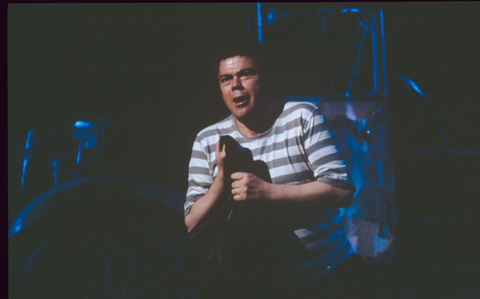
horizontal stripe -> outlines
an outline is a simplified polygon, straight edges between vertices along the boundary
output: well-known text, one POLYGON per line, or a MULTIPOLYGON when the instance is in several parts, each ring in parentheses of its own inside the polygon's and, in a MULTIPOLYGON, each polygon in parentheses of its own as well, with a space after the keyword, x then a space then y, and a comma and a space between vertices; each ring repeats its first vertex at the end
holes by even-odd
MULTIPOLYGON (((267 164, 273 183, 280 184, 299 184, 316 180, 335 186, 354 187, 348 176, 346 164, 330 129, 330 125, 319 112, 317 107, 310 103, 288 102, 272 128, 264 134, 250 138, 240 133, 231 115, 221 121, 202 130, 197 136, 192 148, 192 153, 189 165, 189 175, 185 216, 189 212, 193 202, 205 194, 210 187, 217 172, 215 152, 216 145, 221 135, 231 135, 242 147, 250 149, 255 160, 261 160, 267 164)), ((294 209, 279 207, 270 217, 276 231, 280 232, 275 237, 278 246, 277 251, 291 263, 295 264, 307 275, 315 278, 329 266, 336 263, 349 248, 345 234, 343 224, 338 209, 319 211, 308 209, 294 209)))
MULTIPOLYGON (((270 162, 267 163, 268 167, 273 171, 275 168, 279 168, 283 166, 288 166, 296 164, 299 164, 298 168, 306 170, 310 170, 309 166, 308 168, 307 166, 305 162, 306 162, 304 156, 300 154, 296 154, 298 155, 291 155, 287 157, 275 159, 270 162), (305 165, 304 168, 300 165, 305 165)), ((275 171, 281 171, 280 169, 276 169, 275 171)))
POLYGON ((305 102, 288 102, 289 105, 286 105, 286 107, 283 112, 282 115, 289 115, 293 113, 302 109, 304 109, 308 111, 309 113, 313 113, 316 111, 318 111, 318 107, 311 103, 305 102))
MULTIPOLYGON (((313 169, 314 168, 316 168, 328 163, 336 161, 342 161, 343 155, 344 154, 336 152, 338 153, 332 153, 321 157, 313 161, 311 161, 313 169)), ((342 162, 337 162, 340 163, 342 162)))
POLYGON ((320 174, 320 172, 323 177, 328 177, 333 179, 344 180, 345 180, 347 176, 345 172, 347 171, 347 167, 345 166, 340 166, 336 169, 325 169, 323 172, 322 170, 315 176, 319 176, 320 174))
POLYGON ((200 181, 196 181, 192 179, 189 178, 188 183, 192 186, 197 186, 208 190, 211 184, 210 182, 200 181))
POLYGON ((274 128, 275 129, 271 131, 271 135, 283 135, 290 131, 301 129, 302 123, 307 121, 306 119, 302 119, 301 116, 297 119, 292 120, 284 124, 274 128))
POLYGON ((210 184, 214 183, 213 182, 213 178, 209 175, 199 174, 190 174, 190 177, 189 182, 197 186, 203 183, 210 184))
POLYGON ((192 150, 191 158, 201 159, 205 159, 206 157, 205 153, 202 151, 196 150, 192 150))
POLYGON ((328 147, 328 148, 332 147, 336 149, 337 152, 338 150, 337 143, 335 139, 336 138, 330 137, 325 139, 317 141, 309 146, 310 147, 306 148, 306 152, 310 153, 314 153, 323 149, 324 148, 328 147))
POLYGON ((194 175, 198 174, 209 175, 210 173, 208 169, 201 167, 189 167, 189 172, 192 174, 196 174, 194 175))
POLYGON ((275 176, 272 176, 272 182, 276 184, 287 184, 298 183, 298 182, 307 180, 311 181, 314 179, 313 174, 312 172, 308 171, 303 171, 305 172, 301 172, 293 174, 287 174, 275 176))
POLYGON ((221 135, 227 135, 231 134, 235 132, 235 130, 231 125, 233 119, 231 115, 228 117, 216 124, 208 127, 198 133, 197 138, 197 140, 203 140, 209 137, 220 134, 221 135))
POLYGON ((318 134, 321 134, 322 139, 326 138, 330 138, 333 137, 333 133, 331 131, 331 126, 329 123, 325 122, 320 122, 322 123, 318 123, 313 126, 308 128, 304 133, 306 143, 309 139, 318 134))
POLYGON ((250 149, 254 157, 258 157, 266 154, 274 153, 276 157, 279 153, 296 151, 296 153, 300 153, 298 146, 297 137, 293 137, 287 139, 283 138, 279 141, 276 140, 276 138, 269 138, 262 147, 257 148, 253 148, 250 144, 241 144, 242 146, 250 149))
MULTIPOLYGON (((312 163, 312 165, 315 165, 315 162, 320 159, 327 157, 333 154, 337 154, 340 155, 337 157, 343 157, 343 154, 339 153, 338 148, 334 145, 330 145, 325 147, 324 147, 313 152, 307 149, 307 154, 309 159, 312 163)), ((342 160, 340 159, 333 159, 329 160, 323 160, 323 164, 322 162, 321 165, 317 166, 318 167, 331 161, 342 160)))

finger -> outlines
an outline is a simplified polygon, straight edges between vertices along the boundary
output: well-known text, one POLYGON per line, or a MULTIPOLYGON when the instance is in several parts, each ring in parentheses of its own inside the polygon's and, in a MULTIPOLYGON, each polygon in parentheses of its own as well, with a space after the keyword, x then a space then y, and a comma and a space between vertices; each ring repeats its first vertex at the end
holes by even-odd
POLYGON ((245 187, 245 185, 242 181, 241 183, 241 180, 236 180, 234 181, 233 181, 231 185, 232 189, 240 189, 244 187, 245 187))
POLYGON ((236 172, 232 174, 231 177, 232 180, 240 180, 248 173, 240 172, 236 172))
POLYGON ((245 199, 242 195, 234 195, 233 198, 235 201, 241 201, 245 199))

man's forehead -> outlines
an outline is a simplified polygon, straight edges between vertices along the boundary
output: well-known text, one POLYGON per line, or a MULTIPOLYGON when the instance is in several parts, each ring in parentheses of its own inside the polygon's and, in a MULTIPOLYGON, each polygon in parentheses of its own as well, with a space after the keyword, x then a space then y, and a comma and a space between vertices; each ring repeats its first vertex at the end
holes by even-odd
POLYGON ((224 71, 237 69, 242 70, 240 69, 251 68, 256 68, 256 64, 254 59, 250 57, 246 56, 242 56, 238 55, 238 56, 229 57, 225 59, 220 61, 219 67, 219 71, 224 71))

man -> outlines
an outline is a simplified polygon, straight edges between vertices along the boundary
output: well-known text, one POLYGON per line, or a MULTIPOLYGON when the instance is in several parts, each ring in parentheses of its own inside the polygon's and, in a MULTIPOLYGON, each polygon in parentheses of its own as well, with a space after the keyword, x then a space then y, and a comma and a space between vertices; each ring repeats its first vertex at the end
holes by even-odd
MULTIPOLYGON (((220 147, 218 142, 221 135, 231 135, 243 147, 250 149, 255 160, 265 161, 268 166, 272 182, 267 182, 250 173, 237 172, 231 175, 233 200, 240 202, 250 202, 261 201, 266 203, 272 237, 277 243, 276 254, 300 279, 295 283, 298 288, 295 292, 303 291, 315 282, 329 275, 337 265, 346 259, 353 252, 345 236, 345 231, 338 208, 351 206, 355 188, 347 174, 347 170, 332 133, 328 129, 328 125, 316 106, 307 102, 282 102, 274 97, 273 80, 268 75, 265 62, 257 46, 243 45, 226 49, 218 60, 218 78, 223 100, 232 115, 199 132, 194 143, 189 168, 189 184, 185 206, 185 223, 189 232, 221 201, 224 185, 224 171, 225 149, 220 147)), ((295 287, 283 281, 268 290, 279 290, 278 296, 295 287)), ((272 276, 283 271, 273 267, 272 276)))

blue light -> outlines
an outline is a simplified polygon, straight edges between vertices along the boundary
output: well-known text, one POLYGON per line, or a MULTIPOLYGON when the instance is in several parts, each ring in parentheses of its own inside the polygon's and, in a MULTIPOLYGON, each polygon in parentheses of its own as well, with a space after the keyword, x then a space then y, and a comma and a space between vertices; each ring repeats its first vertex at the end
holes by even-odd
POLYGON ((34 256, 36 256, 36 255, 41 249, 42 248, 45 246, 45 243, 42 243, 35 251, 30 257, 27 261, 24 267, 27 268, 29 264, 30 261, 33 260, 34 256))
POLYGON ((440 136, 449 144, 451 144, 450 140, 443 134, 440 133, 440 136))
POLYGON ((22 227, 22 223, 21 222, 19 223, 14 225, 12 229, 11 228, 11 232, 10 234, 12 235, 20 231, 22 227))
POLYGON ((350 95, 349 95, 353 82, 354 77, 357 69, 359 60, 363 47, 366 36, 368 29, 369 24, 364 25, 359 19, 358 21, 359 25, 365 29, 360 46, 360 49, 356 44, 355 47, 358 52, 354 67, 349 84, 348 88, 346 93, 340 96, 350 97, 350 95))
POLYGON ((79 146, 77 156, 77 164, 81 163, 80 162, 81 152, 82 143, 82 139, 79 143, 79 146))
POLYGON ((25 158, 23 164, 22 172, 21 185, 22 189, 23 189, 25 177, 26 171, 26 169, 28 162, 27 158, 25 158))
POLYGON ((410 81, 409 83, 414 89, 415 90, 419 93, 423 95, 422 91, 421 91, 415 83, 416 82, 410 81))
POLYGON ((80 121, 76 121, 74 125, 72 126, 78 128, 82 127, 86 127, 91 128, 92 126, 93 125, 89 122, 78 120, 80 121))
POLYGON ((367 24, 363 24, 360 20, 358 20, 358 24, 362 27, 365 28, 366 31, 368 28, 368 22, 367 24))
POLYGON ((399 76, 398 78, 405 81, 408 84, 418 93, 423 97, 426 98, 426 97, 413 80, 412 80, 408 78, 403 76, 399 76))
POLYGON ((382 49, 383 60, 384 74, 384 96, 387 96, 387 85, 386 80, 387 82, 386 71, 385 52, 385 48, 384 31, 383 14, 383 10, 380 10, 381 29, 381 33, 382 49))
POLYGON ((257 2, 257 10, 258 28, 258 38, 260 43, 263 43, 262 29, 262 25, 261 8, 261 3, 259 2, 257 2))
POLYGON ((325 13, 329 13, 329 10, 326 8, 325 8, 323 10, 325 13))
POLYGON ((27 140, 25 149, 27 150, 31 145, 33 140, 32 133, 33 135, 33 130, 29 130, 28 137, 27 135, 27 140))
POLYGON ((372 92, 368 93, 367 95, 369 96, 374 94, 377 89, 377 76, 378 74, 377 69, 377 65, 376 48, 377 50, 376 43, 376 36, 374 33, 373 23, 371 27, 370 25, 370 32, 372 39, 372 45, 373 65, 373 84, 374 84, 372 92))
POLYGON ((58 185, 57 180, 57 173, 59 169, 59 167, 58 160, 53 160, 52 165, 55 184, 55 187, 59 186, 58 185))
POLYGON ((356 8, 350 8, 352 9, 345 8, 340 11, 343 13, 349 13, 347 12, 354 13, 359 13, 360 11, 360 9, 356 8))
POLYGON ((271 9, 267 15, 267 22, 270 26, 275 18, 275 13, 274 9, 271 9))
POLYGON ((26 169, 28 164, 29 158, 30 160, 32 150, 31 149, 33 141, 33 130, 29 130, 29 134, 28 132, 27 139, 25 149, 24 160, 22 169, 21 186, 21 187, 23 191, 25 177, 26 173, 26 169))

